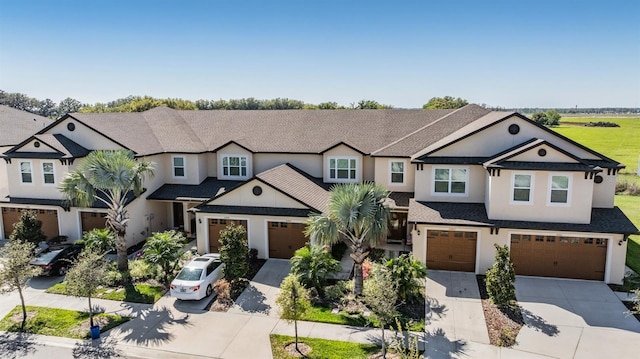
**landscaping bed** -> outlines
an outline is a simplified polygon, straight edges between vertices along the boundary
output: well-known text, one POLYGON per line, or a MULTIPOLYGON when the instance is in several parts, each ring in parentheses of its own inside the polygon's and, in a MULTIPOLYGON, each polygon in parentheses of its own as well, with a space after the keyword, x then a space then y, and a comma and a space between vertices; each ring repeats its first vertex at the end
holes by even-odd
MULTIPOLYGON (((166 292, 166 288, 160 284, 140 283, 135 284, 128 284, 116 287, 103 287, 99 288, 93 298, 121 301, 136 303, 152 304, 159 300, 166 292)), ((66 283, 62 282, 54 285, 46 290, 46 293, 59 294, 66 295, 66 283)))
POLYGON ((266 262, 266 259, 253 259, 249 261, 249 269, 247 273, 246 277, 238 281, 232 287, 230 293, 230 300, 222 301, 217 297, 209 303, 206 307, 207 310, 222 312, 228 311, 235 301, 249 284, 249 283, 255 276, 266 262))
MULTIPOLYGON (((63 309, 32 306, 27 306, 27 319, 25 327, 25 333, 64 337, 78 339, 85 339, 90 337, 89 330, 89 313, 63 309)), ((94 315, 94 324, 99 325, 101 332, 105 332, 130 320, 132 318, 116 315, 100 313, 94 315)), ((15 332, 19 332, 22 321, 22 306, 16 306, 13 310, 6 315, 0 322, 0 330, 15 332)))
POLYGON ((524 323, 523 317, 520 308, 517 304, 505 309, 500 309, 492 303, 486 290, 485 279, 485 275, 476 275, 486 324, 491 345, 507 347, 513 345, 518 334, 524 323))
MULTIPOLYGON (((373 344, 364 344, 320 339, 299 337, 299 343, 304 343, 310 350, 305 357, 311 359, 315 358, 330 359, 341 359, 345 358, 356 359, 360 358, 365 359, 370 358, 380 351, 380 347, 373 344)), ((272 334, 270 336, 273 359, 280 359, 297 358, 302 357, 294 350, 288 350, 294 345, 288 346, 288 344, 295 342, 295 338, 290 336, 278 335, 272 334)), ((389 354, 388 358, 393 358, 389 354)), ((301 349, 303 345, 299 345, 301 349)))

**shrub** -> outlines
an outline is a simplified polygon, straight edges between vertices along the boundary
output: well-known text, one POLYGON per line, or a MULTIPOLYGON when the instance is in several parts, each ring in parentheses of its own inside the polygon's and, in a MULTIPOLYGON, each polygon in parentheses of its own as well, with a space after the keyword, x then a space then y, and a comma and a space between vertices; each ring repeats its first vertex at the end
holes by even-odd
POLYGON ((374 248, 370 248, 370 253, 368 257, 370 261, 380 263, 384 262, 385 258, 385 251, 384 249, 374 248))
POLYGON ((502 308, 508 307, 512 302, 516 300, 515 293, 515 272, 509 256, 509 250, 507 246, 501 246, 494 244, 497 252, 496 253, 495 261, 491 268, 486 273, 486 286, 487 292, 490 298, 497 307, 502 308))
POLYGON ((249 251, 246 238, 246 229, 241 225, 235 225, 233 222, 224 229, 220 231, 220 258, 224 266, 224 278, 231 282, 243 278, 247 275, 249 267, 248 263, 249 251))
POLYGON ((176 269, 179 264, 180 259, 184 253, 183 248, 185 244, 186 240, 182 233, 170 229, 169 231, 153 233, 152 237, 148 238, 144 246, 144 260, 153 265, 158 265, 162 270, 161 283, 168 284, 176 269))
POLYGON ((308 288, 315 288, 318 293, 321 294, 326 283, 327 276, 340 270, 340 262, 332 258, 330 254, 326 252, 322 246, 314 245, 307 243, 304 247, 295 251, 294 255, 291 259, 291 272, 299 277, 301 284, 308 288))
POLYGON ((324 289, 324 297, 329 301, 333 302, 337 302, 342 299, 345 295, 351 291, 349 287, 349 283, 346 281, 339 281, 334 285, 329 286, 324 289))
POLYGON ((363 263, 362 265, 363 279, 367 279, 369 276, 372 269, 373 263, 370 259, 366 259, 363 263))
POLYGON ((418 280, 426 278, 427 272, 427 267, 411 255, 407 254, 403 254, 386 262, 386 267, 390 269, 392 275, 398 289, 398 296, 399 300, 403 300, 411 302, 420 297, 421 297, 421 285, 418 280))
POLYGON ((231 300, 231 286, 229 282, 225 279, 221 279, 217 281, 214 284, 213 288, 217 295, 217 299, 222 302, 231 300))
POLYGON ((143 260, 133 260, 129 262, 129 273, 133 281, 139 281, 137 282, 145 281, 149 279, 156 278, 157 274, 157 265, 152 265, 147 262, 143 260))
POLYGON ((637 184, 633 182, 623 181, 616 183, 616 188, 615 190, 616 194, 635 195, 640 195, 640 185, 637 184))
MULTIPOLYGON (((37 217, 36 211, 24 210, 21 213, 19 222, 15 223, 13 226, 14 228, 10 235, 10 240, 17 240, 34 244, 36 247, 42 241, 47 239, 42 230, 42 223, 37 217)), ((6 227, 4 231, 8 230, 6 227)))
POLYGON ((248 255, 249 262, 256 262, 258 258, 258 249, 254 248, 250 248, 249 251, 249 257, 248 255))
POLYGON ((100 253, 106 253, 114 249, 115 249, 116 234, 107 228, 101 229, 97 228, 90 231, 83 233, 83 237, 80 241, 84 244, 86 250, 91 250, 100 253))
POLYGON ((603 121, 600 121, 596 122, 589 122, 583 125, 586 127, 620 127, 620 125, 616 123, 603 121))

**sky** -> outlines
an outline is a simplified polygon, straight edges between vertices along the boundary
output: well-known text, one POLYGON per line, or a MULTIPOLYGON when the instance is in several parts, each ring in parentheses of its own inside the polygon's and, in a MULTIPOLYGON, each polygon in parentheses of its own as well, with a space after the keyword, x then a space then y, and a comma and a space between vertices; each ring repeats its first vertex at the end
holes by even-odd
POLYGON ((253 97, 260 99, 291 98, 314 104, 331 100, 345 106, 365 98, 402 108, 419 108, 431 98, 445 96, 462 97, 474 103, 511 108, 532 107, 640 107, 640 0, 576 1, 562 0, 456 1, 395 1, 321 0, 256 1, 228 0, 192 1, 93 0, 71 1, 0 0, 0 89, 42 99, 49 98, 57 102, 69 96, 85 103, 106 102, 131 95, 211 100, 253 97))

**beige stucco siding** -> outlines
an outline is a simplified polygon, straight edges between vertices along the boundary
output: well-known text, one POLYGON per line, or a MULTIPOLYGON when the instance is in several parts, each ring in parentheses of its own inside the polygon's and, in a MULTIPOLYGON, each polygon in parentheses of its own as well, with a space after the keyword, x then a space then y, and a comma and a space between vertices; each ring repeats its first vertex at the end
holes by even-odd
POLYGON ((593 207, 598 208, 613 208, 615 199, 616 175, 608 175, 606 170, 599 174, 603 179, 603 183, 594 183, 593 188, 593 207))
MULTIPOLYGON (((9 191, 9 180, 7 172, 7 164, 5 160, 0 160, 0 202, 5 201, 10 192, 9 191)), ((12 147, 9 146, 0 146, 0 153, 4 153, 12 147)))
POLYGON ((61 134, 65 136, 84 147, 90 150, 98 149, 103 150, 111 150, 122 149, 122 146, 121 146, 104 136, 75 120, 68 118, 50 129, 45 133, 50 134, 61 134), (74 131, 68 131, 67 124, 71 122, 75 124, 75 128, 74 131))
POLYGON ((383 185, 391 191, 400 192, 413 192, 415 185, 415 165, 410 164, 410 159, 398 158, 393 158, 375 157, 375 174, 374 181, 379 184, 383 185), (391 183, 391 162, 400 162, 404 163, 404 183, 391 183))
POLYGON ((197 155, 198 173, 198 183, 200 183, 207 178, 208 174, 208 167, 207 169, 208 161, 208 154, 204 153, 197 155))
POLYGON ((254 156, 254 165, 255 173, 257 174, 276 167, 283 164, 288 163, 298 168, 313 177, 320 178, 323 176, 323 156, 318 154, 294 154, 256 153, 254 156))
POLYGON ((217 160, 217 153, 206 153, 205 155, 207 166, 207 176, 210 177, 217 177, 217 167, 218 169, 217 160))
POLYGON ((196 216, 197 230, 197 245, 199 253, 207 253, 209 250, 208 240, 209 242, 209 232, 208 219, 214 218, 232 220, 246 220, 247 224, 248 244, 249 248, 253 248, 258 249, 258 258, 268 258, 268 228, 267 226, 269 221, 285 222, 304 223, 307 218, 295 217, 277 217, 271 216, 249 215, 220 214, 210 213, 204 213, 198 212, 196 216))
POLYGON ((375 159, 370 156, 363 156, 363 174, 362 181, 375 181, 375 159))
POLYGON ((490 177, 490 195, 485 204, 489 219, 519 220, 530 221, 581 223, 589 224, 591 216, 593 180, 584 178, 584 172, 516 171, 502 170, 499 176, 490 177), (555 204, 549 203, 550 193, 550 175, 569 175, 570 181, 567 204, 555 204), (531 201, 527 203, 512 201, 514 174, 527 174, 532 175, 531 201))
POLYGON ((217 174, 219 179, 224 179, 235 180, 248 179, 252 177, 254 173, 253 168, 253 156, 251 152, 233 143, 232 143, 217 151, 217 174), (224 176, 222 167, 223 163, 222 158, 225 156, 247 156, 247 171, 246 176, 237 177, 229 176, 224 176))
POLYGON ((55 199, 62 198, 62 196, 57 188, 68 170, 69 166, 61 164, 59 160, 55 159, 48 159, 44 160, 38 159, 12 159, 11 163, 6 165, 6 175, 9 192, 12 197, 25 198, 38 198, 55 199), (54 184, 45 184, 44 182, 42 165, 44 162, 53 163, 54 171, 54 184), (32 183, 21 183, 20 162, 27 162, 31 163, 31 171, 32 183))
POLYGON ((509 161, 541 162, 551 162, 574 163, 579 162, 572 158, 549 146, 545 145, 541 145, 516 156, 509 158, 508 162, 509 161), (544 149, 545 155, 540 157, 539 151, 544 149))
POLYGON ((492 156, 500 152, 534 138, 544 139, 568 152, 573 154, 580 158, 589 159, 597 159, 594 155, 583 149, 568 142, 564 141, 557 137, 554 133, 550 133, 515 116, 487 129, 481 132, 446 147, 432 154, 432 156, 469 156, 471 153, 474 156, 492 156), (511 135, 508 131, 508 127, 512 124, 518 124, 520 128, 519 134, 511 135))
POLYGON ((30 142, 25 144, 16 151, 17 152, 25 152, 46 153, 57 153, 58 151, 36 139, 32 139, 30 142), (38 146, 35 145, 36 142, 38 142, 38 146))
POLYGON ((482 166, 476 165, 424 165, 422 170, 418 170, 412 167, 415 174, 415 199, 419 201, 450 202, 481 203, 485 201, 485 186, 486 172, 482 166), (434 168, 448 168, 457 169, 462 168, 467 169, 468 173, 467 190, 467 194, 443 194, 434 192, 434 168))
POLYGON ((265 207, 296 208, 307 208, 306 206, 288 196, 257 180, 253 180, 224 195, 209 202, 209 204, 214 205, 248 206, 265 207), (260 186, 262 190, 261 194, 257 196, 253 193, 253 186, 260 186))
POLYGON ((159 162, 157 172, 162 171, 166 183, 179 184, 188 184, 195 185, 200 183, 205 178, 202 178, 200 167, 200 155, 196 154, 179 154, 168 153, 152 157, 157 157, 159 162), (184 158, 185 170, 185 177, 178 177, 174 176, 173 158, 177 157, 181 157, 184 158))
POLYGON ((340 145, 328 151, 323 154, 323 178, 324 182, 330 183, 347 182, 361 182, 363 179, 363 158, 362 154, 344 145, 340 145), (356 176, 355 180, 351 181, 339 179, 331 179, 329 173, 330 159, 331 157, 344 158, 356 158, 356 176))

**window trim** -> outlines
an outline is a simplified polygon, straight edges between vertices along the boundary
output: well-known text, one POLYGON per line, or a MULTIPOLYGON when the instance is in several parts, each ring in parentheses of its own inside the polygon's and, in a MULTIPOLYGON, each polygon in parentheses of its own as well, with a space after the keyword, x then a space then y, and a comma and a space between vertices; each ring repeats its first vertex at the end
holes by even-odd
POLYGON ((389 167, 388 165, 389 173, 389 177, 388 181, 390 186, 399 186, 404 185, 406 184, 407 168, 407 161, 405 160, 404 160, 393 159, 389 160, 389 167), (393 182, 393 174, 396 173, 401 173, 399 172, 393 172, 393 163, 401 163, 402 165, 402 182, 393 182))
POLYGON ((181 156, 175 155, 171 157, 172 167, 171 165, 172 171, 172 178, 177 179, 185 179, 187 178, 186 163, 186 156, 181 156), (175 172, 176 168, 182 168, 184 173, 183 176, 177 176, 175 172), (183 161, 183 165, 181 166, 176 166, 175 163, 175 159, 180 157, 183 161))
POLYGON ((546 206, 552 206, 567 207, 571 205, 572 183, 572 177, 573 177, 570 173, 566 173, 560 172, 562 173, 549 173, 548 178, 548 184, 546 202, 546 206), (554 176, 560 176, 568 178, 567 190, 566 188, 567 194, 567 202, 564 203, 560 202, 551 202, 552 186, 553 181, 552 180, 554 176))
MULTIPOLYGON (((245 179, 249 178, 250 174, 250 163, 249 156, 245 154, 221 154, 219 158, 219 168, 220 172, 218 178, 234 179, 245 179), (239 166, 238 164, 239 171, 239 175, 232 175, 230 170, 227 172, 230 174, 225 175, 224 172, 225 167, 224 163, 224 158, 230 158, 233 157, 237 157, 239 160, 239 166), (246 159, 245 160, 245 164, 246 174, 242 176, 242 158, 246 159)), ((230 169, 229 164, 226 167, 230 169)), ((230 163, 230 161, 226 162, 230 163)))
POLYGON ((354 183, 359 182, 360 178, 360 164, 358 156, 327 156, 327 182, 350 183, 354 183), (351 178, 338 178, 337 167, 337 161, 341 159, 349 160, 348 161, 350 165, 351 160, 355 160, 355 168, 348 167, 348 171, 350 174, 351 170, 355 170, 355 175, 353 179, 351 178), (331 177, 331 161, 335 159, 336 167, 336 178, 331 177))
POLYGON ((34 177, 33 164, 31 160, 23 160, 25 161, 20 161, 18 162, 18 166, 20 178, 20 182, 21 184, 30 185, 34 185, 34 177), (31 181, 29 182, 24 182, 23 174, 28 172, 23 172, 22 169, 22 164, 24 163, 28 163, 29 165, 29 173, 31 177, 31 181))
POLYGON ((535 176, 535 173, 531 172, 525 172, 520 171, 516 172, 513 172, 511 176, 510 193, 510 204, 521 205, 533 205, 534 201, 535 176), (529 199, 528 201, 521 201, 515 200, 514 196, 515 186, 515 175, 525 175, 530 176, 529 199))
POLYGON ((447 196, 464 197, 468 197, 469 195, 470 172, 469 167, 463 166, 432 166, 431 185, 431 194, 434 196, 447 196), (465 178, 464 182, 465 184, 465 189, 464 193, 451 193, 451 182, 452 184, 451 176, 451 172, 456 169, 460 169, 465 170, 465 178), (441 169, 445 169, 449 170, 448 188, 448 192, 436 192, 435 188, 436 184, 436 171, 441 169))
POLYGON ((43 161, 41 164, 42 172, 42 176, 43 184, 47 186, 50 186, 55 185, 55 166, 54 162, 50 161, 43 161), (46 182, 46 175, 50 173, 53 177, 53 182, 49 183, 46 182), (51 164, 52 168, 51 172, 45 172, 44 165, 46 164, 51 164))

